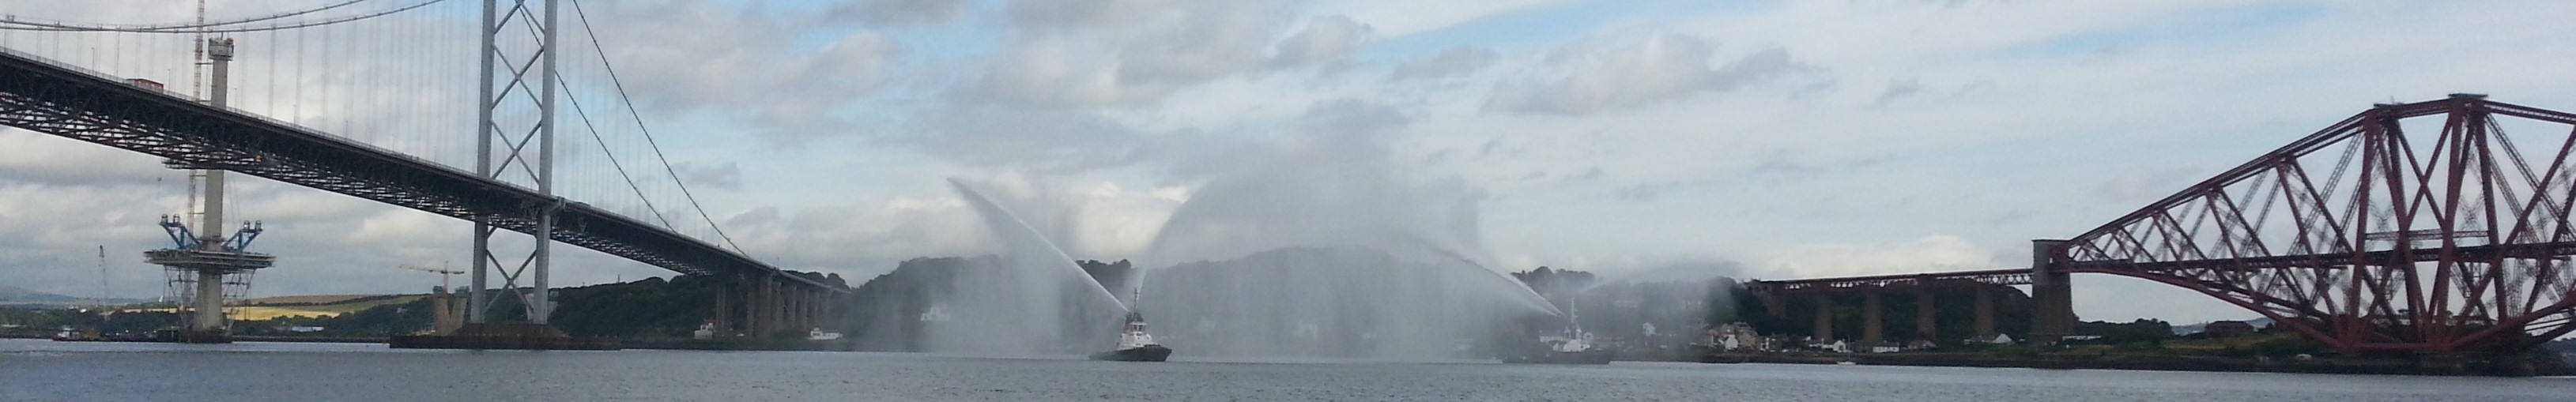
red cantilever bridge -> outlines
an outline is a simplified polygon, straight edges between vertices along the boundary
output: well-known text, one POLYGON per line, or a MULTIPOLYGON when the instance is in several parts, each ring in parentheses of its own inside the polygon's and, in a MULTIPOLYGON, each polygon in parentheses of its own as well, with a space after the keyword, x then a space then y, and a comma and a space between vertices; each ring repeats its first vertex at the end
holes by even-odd
MULTIPOLYGON (((2075 273, 2098 273, 2144 279, 2189 289, 2259 313, 2292 330, 2345 352, 2406 352, 2431 354, 2522 350, 2576 330, 2576 228, 2570 225, 2571 210, 2576 210, 2576 167, 2568 163, 2576 145, 2576 114, 2490 101, 2481 95, 2457 94, 2441 100, 2376 106, 2067 240, 2034 240, 2032 268, 1881 276, 1748 282, 1747 287, 1765 296, 1849 292, 1868 293, 1872 302, 1881 291, 1955 284, 2030 285, 2037 307, 2034 339, 2053 339, 2070 333, 2074 322, 2066 277, 2075 273)), ((1980 322, 1980 332, 1991 332, 1991 323, 1980 322)), ((1874 308, 1867 326, 1876 331, 1874 308)))

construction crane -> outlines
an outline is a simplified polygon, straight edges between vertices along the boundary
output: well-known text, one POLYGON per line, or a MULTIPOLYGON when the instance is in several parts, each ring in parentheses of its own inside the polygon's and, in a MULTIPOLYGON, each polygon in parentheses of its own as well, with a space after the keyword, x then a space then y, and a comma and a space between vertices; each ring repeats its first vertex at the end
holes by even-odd
POLYGON ((467 273, 463 271, 454 270, 443 268, 446 264, 443 262, 441 268, 434 268, 406 265, 398 267, 402 269, 426 272, 442 274, 442 288, 447 288, 450 284, 451 275, 467 273))
POLYGON ((452 307, 453 301, 451 295, 453 291, 450 280, 454 274, 462 274, 466 272, 444 268, 446 264, 442 262, 441 268, 433 268, 418 266, 403 265, 398 267, 403 269, 441 274, 443 284, 431 295, 435 300, 433 312, 433 334, 440 335, 448 335, 461 325, 461 320, 452 307))

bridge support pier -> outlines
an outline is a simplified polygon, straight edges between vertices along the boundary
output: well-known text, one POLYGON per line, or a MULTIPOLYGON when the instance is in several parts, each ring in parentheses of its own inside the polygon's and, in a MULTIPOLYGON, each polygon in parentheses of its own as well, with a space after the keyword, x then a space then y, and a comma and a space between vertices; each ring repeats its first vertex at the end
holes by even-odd
POLYGON ((837 332, 843 328, 838 323, 839 321, 833 313, 835 305, 838 299, 835 294, 826 292, 824 293, 818 293, 818 302, 816 310, 816 314, 819 327, 829 328, 837 332))
POLYGON ((792 331, 811 329, 810 315, 808 311, 811 294, 805 291, 799 290, 791 292, 789 312, 791 325, 788 329, 792 331))
POLYGON ((1882 291, 1873 290, 1864 294, 1864 300, 1862 310, 1862 332, 1861 339, 1863 349, 1884 341, 1882 291))
POLYGON ((2032 294, 2036 309, 2033 315, 2036 321, 2033 327, 2032 341, 2045 344, 2053 344, 2071 334, 2076 318, 2071 307, 2071 289, 2067 273, 2059 271, 2056 265, 2064 260, 2062 253, 2063 240, 2042 240, 2032 240, 2032 294))
POLYGON ((1997 334, 1996 324, 1994 292, 1993 287, 1980 285, 1974 288, 1974 312, 1973 325, 1976 337, 1990 340, 1992 336, 1997 334))
POLYGON ((1833 300, 1830 294, 1817 294, 1816 298, 1814 320, 1812 327, 1814 341, 1821 343, 1829 343, 1834 339, 1833 330, 1833 300))
POLYGON ((770 332, 775 331, 776 326, 773 321, 775 315, 774 311, 770 306, 775 303, 774 290, 769 280, 764 276, 755 276, 751 283, 753 302, 748 308, 752 318, 753 326, 752 330, 748 335, 755 338, 767 338, 770 332))
POLYGON ((768 281, 765 277, 753 274, 742 274, 733 287, 739 290, 738 296, 741 301, 739 312, 741 319, 741 332, 744 337, 763 338, 773 328, 768 322, 770 315, 766 307, 770 301, 768 281))
POLYGON ((797 312, 798 320, 798 329, 804 329, 809 330, 813 328, 814 324, 814 315, 812 314, 814 305, 814 294, 811 292, 800 292, 797 312))
POLYGON ((1918 282, 1923 284, 1916 287, 1914 297, 1916 308, 1915 322, 1916 326, 1916 339, 1938 342, 1935 302, 1933 298, 1933 293, 1928 285, 1931 281, 1928 279, 1918 282))
POLYGON ((713 323, 714 336, 721 338, 728 336, 734 329, 731 325, 736 321, 731 318, 733 301, 729 300, 733 297, 734 292, 729 284, 718 288, 713 303, 712 315, 710 319, 713 323))
POLYGON ((1757 297, 1763 304, 1770 317, 1780 317, 1785 318, 1788 313, 1787 305, 1784 302, 1782 297, 1774 292, 1758 292, 1757 297))
POLYGON ((797 306, 802 305, 801 292, 785 287, 783 282, 778 282, 779 286, 780 302, 776 307, 779 315, 779 329, 783 332, 796 332, 801 324, 799 315, 795 314, 797 306))

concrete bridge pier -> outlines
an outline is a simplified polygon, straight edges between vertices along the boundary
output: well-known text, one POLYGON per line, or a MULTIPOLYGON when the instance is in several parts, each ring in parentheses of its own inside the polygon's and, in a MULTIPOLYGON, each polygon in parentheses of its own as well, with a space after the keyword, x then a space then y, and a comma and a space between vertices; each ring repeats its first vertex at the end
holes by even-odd
POLYGON ((798 315, 794 314, 796 308, 801 302, 801 292, 782 289, 779 303, 774 308, 779 317, 779 327, 775 332, 794 332, 800 325, 798 315))
POLYGON ((1973 307, 1975 314, 1972 324, 1976 335, 1982 338, 1990 338, 1997 333, 1996 324, 1994 290, 1987 286, 1976 286, 1974 290, 1974 303, 1973 307))
POLYGON ((742 317, 741 332, 744 336, 755 338, 765 338, 782 327, 781 315, 778 307, 782 301, 779 293, 780 285, 773 276, 762 274, 744 274, 733 287, 740 290, 739 297, 742 302, 738 313, 742 317))
POLYGON ((728 301, 726 307, 718 316, 725 317, 724 329, 730 331, 726 336, 732 336, 738 334, 751 334, 754 318, 750 307, 754 304, 749 291, 749 276, 737 274, 725 287, 722 298, 728 301))
POLYGON ((811 293, 803 290, 797 290, 790 293, 787 314, 791 324, 787 329, 792 331, 811 329, 811 317, 808 311, 811 305, 811 293))
POLYGON ((1786 317, 1788 314, 1788 307, 1777 292, 1756 292, 1758 298, 1764 305, 1770 317, 1786 317))
POLYGON ((1825 294, 1815 295, 1816 301, 1814 320, 1812 327, 1813 337, 1817 342, 1829 342, 1834 339, 1833 330, 1833 301, 1831 295, 1825 294))
POLYGON ((737 275, 737 280, 729 286, 732 292, 731 298, 740 302, 734 308, 726 313, 740 318, 735 328, 738 334, 746 336, 756 333, 758 318, 757 307, 758 303, 753 282, 749 274, 737 275))
POLYGON ((760 338, 768 338, 783 327, 779 307, 781 300, 778 283, 773 276, 763 275, 757 282, 761 301, 757 309, 760 316, 760 331, 754 334, 760 338))
POLYGON ((1923 340, 1930 340, 1936 342, 1942 342, 1938 338, 1937 331, 1935 301, 1929 284, 1933 282, 1929 277, 1918 281, 1919 285, 1914 289, 1914 299, 1916 306, 1915 322, 1916 326, 1916 338, 1923 340))
POLYGON ((1882 318, 1882 292, 1875 290, 1865 292, 1863 299, 1862 318, 1863 329, 1860 341, 1866 346, 1872 346, 1884 340, 1884 333, 1882 318))
POLYGON ((732 317, 732 303, 731 299, 735 293, 730 285, 720 287, 713 298, 713 307, 710 319, 713 323, 713 329, 718 337, 727 336, 733 329, 732 325, 735 321, 732 317))
POLYGON ((2032 293, 2035 309, 2032 341, 2045 344, 2055 343, 2071 333, 2076 319, 2071 306, 2071 286, 2068 282, 2068 274, 2058 267, 2065 259, 2061 250, 2065 240, 2041 240, 2032 240, 2032 293))

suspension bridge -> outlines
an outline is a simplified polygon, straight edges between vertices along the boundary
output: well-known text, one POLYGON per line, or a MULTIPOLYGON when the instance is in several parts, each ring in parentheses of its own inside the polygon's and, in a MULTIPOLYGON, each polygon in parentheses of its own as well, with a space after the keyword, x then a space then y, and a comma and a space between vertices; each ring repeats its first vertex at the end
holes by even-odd
MULTIPOLYGON (((175 249, 154 251, 155 262, 196 271, 195 305, 220 307, 223 278, 267 266, 271 256, 245 251, 248 241, 222 238, 222 173, 244 174, 474 222, 474 231, 457 243, 473 252, 466 327, 501 326, 493 310, 499 298, 512 296, 525 310, 523 325, 544 326, 552 312, 548 294, 553 242, 577 246, 684 274, 732 279, 732 290, 718 300, 719 320, 728 332, 757 336, 812 328, 827 314, 828 299, 848 289, 787 271, 747 255, 705 211, 652 131, 581 2, 556 0, 412 1, 338 0, 305 8, 209 21, 201 5, 193 22, 122 24, 9 17, 0 21, 0 125, 162 157, 170 167, 208 171, 205 219, 192 237, 177 218, 163 222, 174 228, 175 249)), ((191 329, 220 331, 221 314, 196 321, 191 329)))

